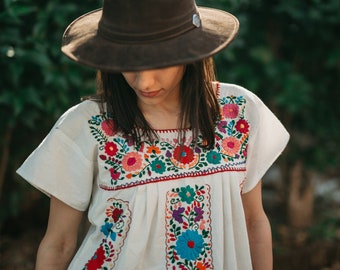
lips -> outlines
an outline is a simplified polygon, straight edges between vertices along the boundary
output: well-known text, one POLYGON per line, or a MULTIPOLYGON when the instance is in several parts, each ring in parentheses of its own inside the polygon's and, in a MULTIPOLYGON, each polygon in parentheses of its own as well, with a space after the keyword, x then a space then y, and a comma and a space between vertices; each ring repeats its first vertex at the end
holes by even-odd
POLYGON ((141 96, 151 98, 157 96, 161 91, 162 90, 158 90, 156 91, 140 91, 141 96))

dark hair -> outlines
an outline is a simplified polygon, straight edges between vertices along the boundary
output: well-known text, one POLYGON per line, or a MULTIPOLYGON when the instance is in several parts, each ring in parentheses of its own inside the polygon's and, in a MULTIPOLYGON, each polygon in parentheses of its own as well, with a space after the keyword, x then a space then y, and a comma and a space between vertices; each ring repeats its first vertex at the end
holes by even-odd
MULTIPOLYGON (((192 131, 194 142, 198 143, 198 135, 202 134, 202 141, 201 146, 213 149, 215 140, 215 127, 216 123, 220 118, 220 110, 218 101, 213 89, 212 82, 215 78, 214 64, 212 58, 208 58, 191 64, 186 65, 180 88, 181 103, 181 107, 179 127, 179 141, 183 142, 188 122, 192 131)), ((111 73, 104 71, 98 71, 97 75, 98 95, 101 97, 103 109, 105 102, 107 112, 113 120, 115 124, 115 128, 122 132, 127 136, 131 136, 134 142, 138 144, 146 137, 149 140, 153 140, 157 135, 147 122, 137 105, 137 97, 135 93, 128 84, 121 73, 111 73)))

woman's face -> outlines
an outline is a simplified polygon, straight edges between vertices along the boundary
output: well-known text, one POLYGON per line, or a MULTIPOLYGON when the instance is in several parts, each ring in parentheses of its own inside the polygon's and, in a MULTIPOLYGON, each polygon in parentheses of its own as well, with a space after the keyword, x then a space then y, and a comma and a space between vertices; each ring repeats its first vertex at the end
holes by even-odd
POLYGON ((184 72, 185 68, 184 64, 179 66, 173 66, 164 68, 148 70, 133 72, 123 72, 122 74, 127 82, 130 86, 135 92, 138 98, 138 102, 140 106, 146 106, 150 105, 154 106, 171 105, 178 105, 179 101, 180 83, 182 79, 184 72))

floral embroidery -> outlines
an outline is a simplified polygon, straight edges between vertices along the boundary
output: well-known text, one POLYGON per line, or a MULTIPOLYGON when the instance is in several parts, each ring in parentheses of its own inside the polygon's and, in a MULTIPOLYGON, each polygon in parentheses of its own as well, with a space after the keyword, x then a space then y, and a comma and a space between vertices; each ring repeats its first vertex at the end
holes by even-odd
POLYGON ((241 119, 236 123, 235 127, 237 131, 243 134, 245 134, 249 132, 249 125, 247 121, 243 119, 241 119))
POLYGON ((114 124, 114 123, 112 119, 107 119, 101 122, 101 127, 104 132, 107 136, 113 136, 115 134, 114 129, 115 131, 114 124))
POLYGON ((223 107, 222 119, 217 127, 219 132, 216 133, 218 141, 223 141, 217 145, 222 144, 222 148, 219 148, 221 152, 226 155, 228 160, 231 161, 235 159, 246 159, 247 155, 247 149, 249 133, 250 126, 248 122, 244 117, 244 113, 246 101, 244 97, 227 96, 220 99, 220 103, 223 107), (227 136, 223 136, 224 133, 227 136))
POLYGON ((124 201, 111 198, 108 201, 109 205, 105 212, 105 216, 104 223, 99 231, 103 233, 104 237, 101 243, 90 260, 86 264, 83 270, 111 269, 113 269, 115 262, 118 258, 119 253, 128 232, 131 220, 131 213, 128 207, 128 203, 124 201))
POLYGON ((103 246, 100 246, 96 251, 94 255, 88 262, 85 269, 93 270, 100 269, 102 266, 105 260, 105 252, 103 246))
POLYGON ((231 157, 235 157, 236 154, 239 153, 239 152, 241 145, 240 141, 233 137, 228 137, 224 139, 223 138, 222 145, 222 152, 231 157))
POLYGON ((209 151, 207 154, 207 159, 208 163, 215 164, 219 164, 221 161, 221 154, 219 152, 215 151, 209 151))
POLYGON ((107 142, 105 145, 105 153, 109 155, 110 156, 115 156, 116 152, 117 154, 118 149, 116 145, 117 144, 115 144, 111 142, 107 142))
POLYGON ((206 185, 200 187, 196 185, 193 187, 189 186, 173 189, 167 193, 166 216, 166 251, 167 269, 186 269, 190 270, 213 269, 212 259, 211 242, 210 209, 210 186, 206 185))
POLYGON ((130 152, 132 153, 126 153, 128 154, 124 155, 122 162, 122 167, 125 171, 130 172, 134 171, 138 171, 141 169, 142 163, 142 157, 139 153, 135 152, 130 152))
POLYGON ((174 149, 174 153, 173 154, 175 160, 179 162, 184 164, 188 164, 192 162, 194 159, 194 154, 193 150, 189 147, 184 145, 185 146, 178 146, 174 149))
POLYGON ((184 201, 188 203, 189 204, 193 201, 196 194, 194 189, 189 186, 185 187, 182 187, 178 193, 178 194, 182 201, 184 201))
POLYGON ((226 118, 230 118, 233 119, 237 117, 239 112, 239 108, 237 104, 232 103, 228 103, 223 106, 223 111, 224 115, 226 118))
POLYGON ((246 101, 244 97, 240 96, 226 96, 219 99, 221 107, 221 121, 217 124, 215 135, 216 141, 214 149, 205 149, 199 146, 202 142, 202 138, 198 137, 198 144, 194 144, 192 141, 191 131, 187 131, 186 138, 183 145, 178 145, 177 132, 169 131, 159 132, 159 139, 152 142, 142 142, 139 146, 135 146, 130 137, 124 136, 119 132, 115 131, 114 123, 106 113, 91 117, 89 121, 89 125, 91 133, 98 144, 100 162, 108 173, 109 178, 100 183, 100 187, 107 190, 114 190, 131 187, 138 185, 162 181, 178 179, 190 176, 192 177, 226 171, 244 171, 247 155, 247 147, 250 128, 250 124, 245 117, 245 107, 246 101))

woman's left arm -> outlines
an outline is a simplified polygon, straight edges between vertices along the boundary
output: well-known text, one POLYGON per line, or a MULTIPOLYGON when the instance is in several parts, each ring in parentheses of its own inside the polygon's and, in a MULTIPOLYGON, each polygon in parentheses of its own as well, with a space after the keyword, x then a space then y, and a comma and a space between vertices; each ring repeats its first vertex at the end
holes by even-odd
POLYGON ((262 192, 261 185, 262 181, 258 181, 260 182, 250 191, 242 195, 242 199, 246 222, 249 240, 253 270, 272 270, 273 268, 272 239, 271 234, 271 229, 269 221, 264 211, 262 203, 262 192))

